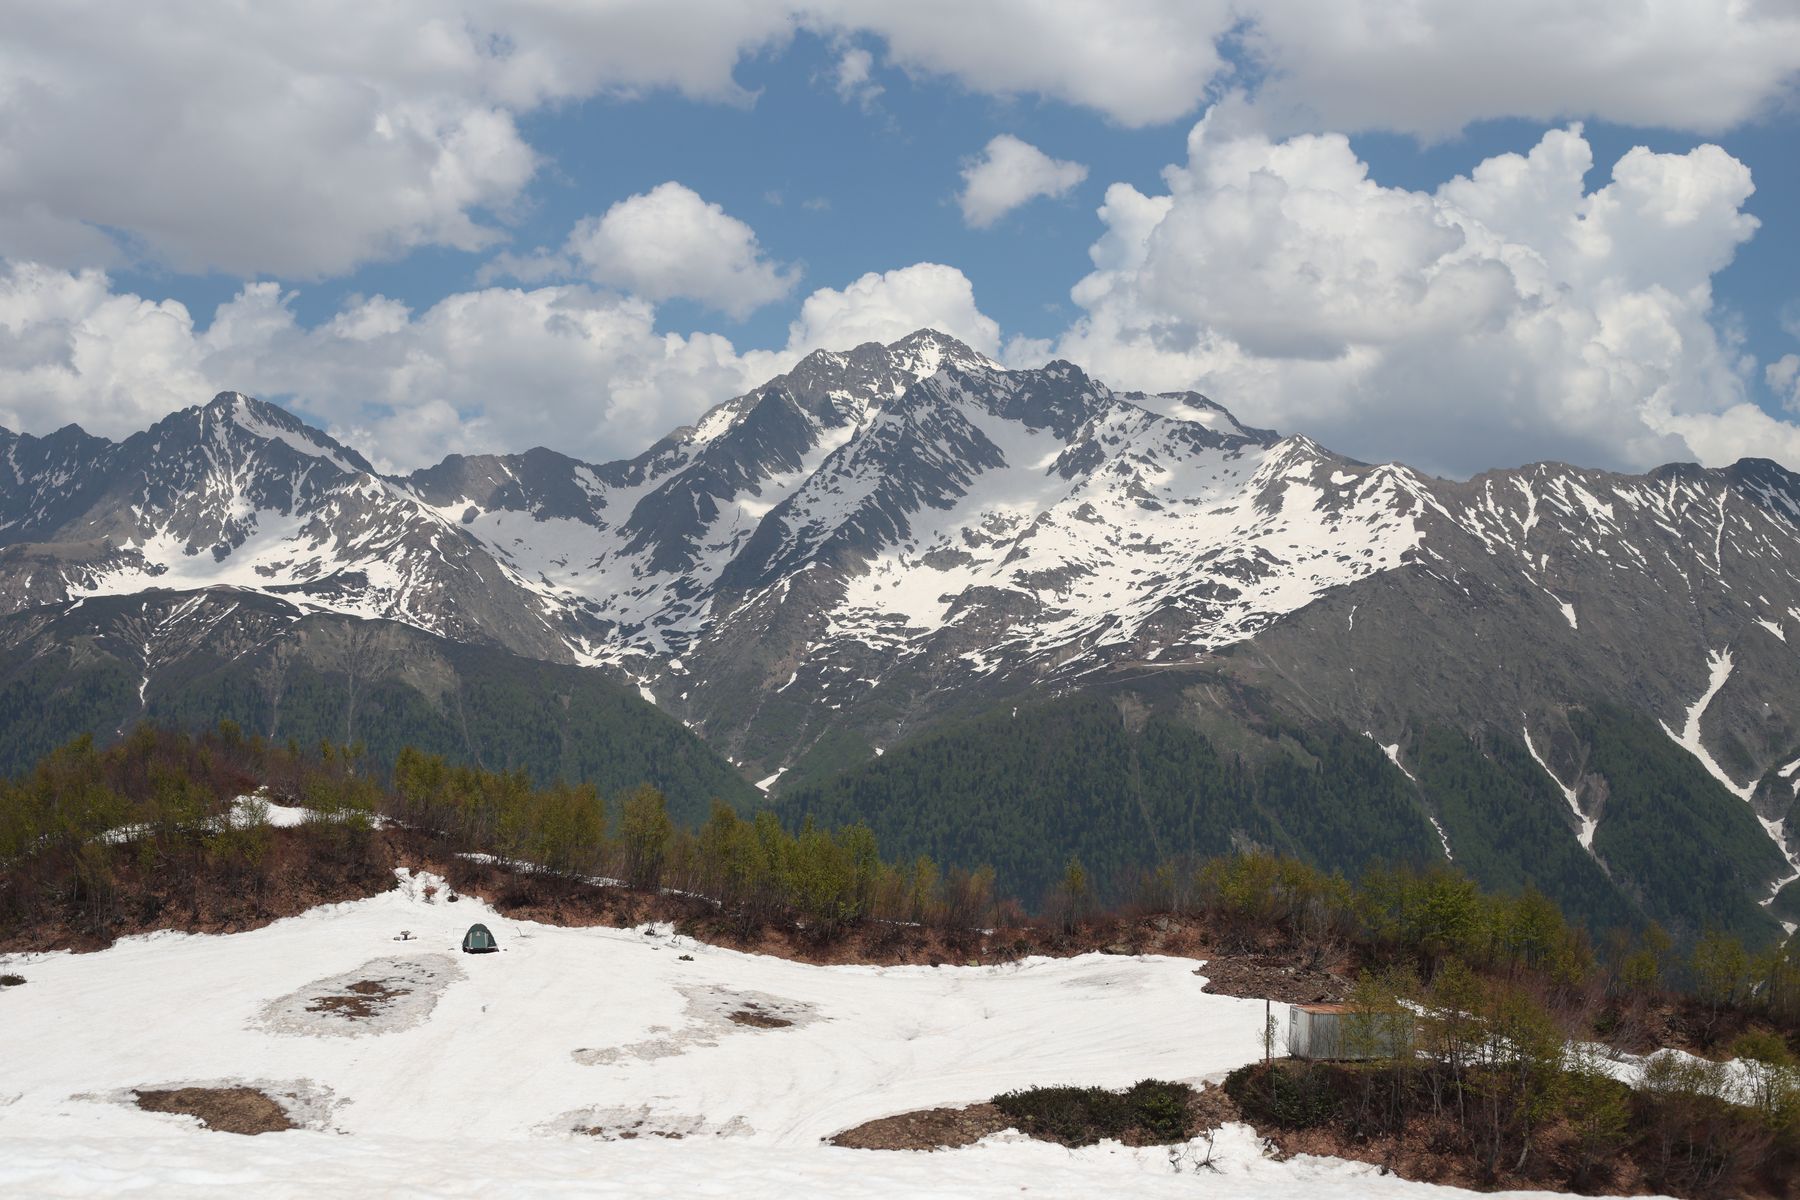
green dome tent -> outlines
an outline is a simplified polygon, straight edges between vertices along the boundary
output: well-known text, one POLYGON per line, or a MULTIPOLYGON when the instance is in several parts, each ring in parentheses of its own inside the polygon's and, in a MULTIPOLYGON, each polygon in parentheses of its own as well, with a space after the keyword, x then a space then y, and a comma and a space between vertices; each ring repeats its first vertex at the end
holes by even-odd
POLYGON ((465 934, 461 948, 465 953, 489 953, 498 951, 499 947, 494 937, 486 926, 478 923, 471 926, 465 934))

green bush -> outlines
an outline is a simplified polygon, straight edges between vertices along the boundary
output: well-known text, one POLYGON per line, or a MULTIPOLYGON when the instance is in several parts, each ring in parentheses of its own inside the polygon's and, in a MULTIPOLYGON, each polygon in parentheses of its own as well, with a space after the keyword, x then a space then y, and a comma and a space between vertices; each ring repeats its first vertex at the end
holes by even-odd
POLYGON ((1183 1142, 1189 1135, 1190 1122, 1189 1107, 1193 1092, 1189 1085, 1156 1080, 1144 1080, 1136 1084, 1124 1094, 1136 1126, 1154 1143, 1183 1142))
POLYGON ((1252 1123, 1267 1123, 1286 1129, 1307 1129, 1327 1124, 1336 1119, 1341 1110, 1341 1098, 1330 1072, 1308 1066, 1267 1068, 1262 1064, 1250 1064, 1231 1072, 1225 1080, 1224 1090, 1252 1123))
POLYGON ((996 1096, 992 1102, 1027 1134, 1073 1147, 1090 1145, 1106 1138, 1141 1144, 1165 1144, 1187 1140, 1193 1129, 1190 1107, 1194 1092, 1188 1084, 1145 1079, 1120 1093, 1097 1087, 1055 1086, 1023 1089, 996 1096))

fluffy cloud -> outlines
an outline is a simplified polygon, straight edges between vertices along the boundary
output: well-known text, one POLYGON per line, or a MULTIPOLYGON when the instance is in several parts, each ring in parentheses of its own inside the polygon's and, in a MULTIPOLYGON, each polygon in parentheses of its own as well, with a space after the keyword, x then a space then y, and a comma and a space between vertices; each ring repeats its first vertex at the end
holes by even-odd
POLYGON ((815 349, 846 349, 869 341, 891 342, 921 328, 934 328, 956 337, 982 353, 996 354, 999 344, 999 326, 977 308, 970 281, 956 268, 934 263, 923 263, 883 273, 868 273, 841 290, 821 288, 807 297, 790 329, 786 354, 796 357, 815 349))
POLYGON ((1769 389, 1791 407, 1800 408, 1800 355, 1786 354, 1776 361, 1767 365, 1765 369, 1765 378, 1769 389))
POLYGON ((1215 79, 1228 69, 1217 45, 1238 20, 1230 0, 1165 0, 1121 5, 1104 0, 995 0, 973 5, 954 0, 898 0, 871 4, 865 0, 818 0, 805 6, 805 22, 816 28, 866 32, 885 40, 889 62, 916 74, 948 78, 971 90, 998 95, 1036 94, 1093 109, 1124 125, 1139 126, 1175 119, 1194 111, 1215 79))
MULTIPOLYGON (((1036 95, 1086 107, 1128 126, 1179 119, 1234 81, 1253 88, 1246 112, 1270 128, 1389 128, 1440 136, 1484 116, 1583 116, 1707 131, 1734 125, 1790 95, 1800 60, 1800 15, 1777 3, 1670 3, 1605 0, 1574 7, 1543 0, 1508 6, 1425 0, 1397 9, 1385 0, 1284 0, 1252 7, 1228 0, 1164 0, 1123 6, 1102 0, 716 0, 614 0, 604 5, 549 5, 536 0, 415 0, 132 4, 116 0, 63 0, 9 10, 0 68, 0 256, 78 266, 142 259, 179 270, 321 278, 430 244, 472 250, 495 243, 542 165, 517 120, 540 107, 599 95, 628 98, 664 89, 722 104, 754 102, 732 73, 746 55, 782 46, 803 28, 835 40, 877 42, 887 65, 991 95, 1036 95), (1228 40, 1249 50, 1258 69, 1241 81, 1219 49, 1228 40)), ((876 56, 864 48, 840 57, 834 83, 866 99, 876 56)))
POLYGON ((0 265, 0 427, 44 433, 73 421, 94 430, 132 430, 211 393, 210 382, 200 363, 206 352, 184 305, 113 293, 104 274, 96 270, 70 273, 29 264, 0 265))
POLYGON ((541 164, 516 125, 518 116, 550 103, 601 95, 628 97, 660 88, 728 104, 752 100, 731 75, 743 55, 791 38, 797 18, 788 3, 615 0, 603 6, 546 5, 532 0, 362 3, 342 0, 225 5, 193 0, 148 6, 109 0, 70 0, 9 13, 0 62, 0 255, 78 265, 143 258, 179 270, 321 278, 430 244, 472 250, 492 244, 541 164))
POLYGON ((839 97, 847 102, 854 102, 866 111, 872 109, 885 89, 873 81, 873 55, 868 49, 853 46, 842 50, 835 65, 833 80, 835 89, 839 97))
POLYGON ((114 292, 104 273, 12 264, 0 272, 0 398, 0 426, 41 433, 73 420, 105 436, 124 437, 168 413, 230 388, 279 400, 295 396, 302 411, 388 466, 406 468, 434 461, 446 453, 523 449, 545 444, 598 461, 633 455, 675 426, 690 422, 711 405, 786 369, 812 348, 894 339, 923 325, 936 325, 991 351, 998 341, 998 327, 975 307, 969 281, 954 269, 929 263, 861 278, 842 290, 822 289, 806 299, 782 349, 741 352, 720 335, 658 333, 652 304, 574 283, 525 289, 496 287, 454 294, 419 313, 387 297, 356 298, 330 319, 310 327, 298 322, 288 295, 269 282, 247 285, 200 330, 185 306, 114 292))
POLYGON ((1482 118, 1508 116, 1550 121, 1588 116, 1619 123, 1713 133, 1735 126, 1791 94, 1800 67, 1800 10, 1783 3, 1713 3, 1697 0, 1645 4, 1638 0, 1518 0, 1505 4, 1426 0, 1400 5, 1374 0, 1281 0, 1244 10, 1249 19, 1239 36, 1266 78, 1253 101, 1263 121, 1287 130, 1397 130, 1435 138, 1447 136, 1482 118))
POLYGON ((1002 134, 990 140, 980 157, 967 163, 962 172, 964 185, 957 197, 965 222, 975 228, 987 228, 1009 212, 1035 198, 1063 196, 1087 177, 1088 169, 1083 164, 1053 159, 1034 146, 1012 135, 1002 134))
MULTIPOLYGON (((767 260, 752 228, 681 184, 672 181, 613 205, 603 216, 587 218, 577 224, 564 247, 564 257, 573 270, 598 283, 615 286, 655 302, 679 297, 694 300, 740 319, 757 308, 786 296, 798 281, 798 271, 767 260)), ((536 263, 524 269, 536 274, 536 263)))
POLYGON ((1431 193, 1381 186, 1340 135, 1271 138, 1221 132, 1205 120, 1190 135, 1188 162, 1166 171, 1170 194, 1150 197, 1116 183, 1099 214, 1108 229, 1091 251, 1095 269, 1072 293, 1085 314, 1057 344, 1014 346, 1016 359, 1057 351, 1118 382, 1157 390, 1198 386, 1226 400, 1248 420, 1304 431, 1348 453, 1459 473, 1547 457, 1639 468, 1679 457, 1715 462, 1771 452, 1800 467, 1800 436, 1746 401, 1745 362, 1712 322, 1711 279, 1757 227, 1741 207, 1753 189, 1748 169, 1713 145, 1675 156, 1634 149, 1614 164, 1611 181, 1591 193, 1583 188, 1592 153, 1578 128, 1550 131, 1528 155, 1502 154, 1431 193))

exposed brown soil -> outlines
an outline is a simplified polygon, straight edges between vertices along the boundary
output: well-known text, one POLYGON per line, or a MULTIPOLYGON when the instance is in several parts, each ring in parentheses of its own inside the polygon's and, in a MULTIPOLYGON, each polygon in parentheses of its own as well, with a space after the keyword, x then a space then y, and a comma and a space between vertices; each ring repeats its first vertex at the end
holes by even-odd
POLYGON ((727 1019, 738 1025, 764 1029, 774 1029, 792 1027, 793 1021, 762 1011, 761 1006, 752 1001, 746 1003, 745 1007, 726 1014, 727 1019))
POLYGON ((372 980, 360 980, 348 985, 345 994, 316 997, 307 1007, 308 1012, 324 1012, 349 1019, 366 1019, 374 1017, 383 1011, 392 1000, 410 994, 411 989, 394 987, 372 980))
POLYGON ((1265 998, 1284 1003, 1318 1003, 1340 1001, 1348 995, 1355 971, 1347 957, 1339 957, 1326 966, 1312 964, 1307 957, 1288 951, 1263 951, 1247 954, 1214 954, 1197 970, 1208 980, 1204 991, 1242 998, 1265 998))
POLYGON ((139 1090, 135 1094, 138 1107, 146 1111, 181 1114, 198 1118, 205 1127, 217 1131, 245 1135, 284 1131, 297 1127, 280 1105, 262 1091, 248 1087, 211 1088, 205 1087, 185 1087, 171 1090, 139 1090))
POLYGON ((876 1119, 843 1131, 828 1139, 832 1145, 856 1149, 928 1151, 966 1146, 1012 1126, 1013 1122, 990 1102, 958 1108, 935 1108, 876 1119))

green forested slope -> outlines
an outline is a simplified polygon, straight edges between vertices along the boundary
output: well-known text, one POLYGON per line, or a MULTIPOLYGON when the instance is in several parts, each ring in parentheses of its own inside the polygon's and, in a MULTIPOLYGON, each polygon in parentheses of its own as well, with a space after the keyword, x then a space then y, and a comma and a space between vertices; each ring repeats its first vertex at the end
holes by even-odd
POLYGON ((1599 863, 1580 846, 1566 800, 1518 739, 1490 733, 1478 744, 1460 732, 1438 726, 1416 736, 1406 759, 1444 827, 1458 867, 1490 891, 1514 891, 1530 886, 1544 893, 1596 932, 1639 925, 1644 917, 1635 904, 1615 886, 1599 863))
POLYGON ((864 820, 893 854, 925 854, 951 865, 993 864, 1002 890, 1038 902, 1073 857, 1117 900, 1140 869, 1167 860, 1257 845, 1351 874, 1374 862, 1441 863, 1444 854, 1425 814, 1437 816, 1455 854, 1454 866, 1489 890, 1543 892, 1600 938, 1656 920, 1685 940, 1717 927, 1760 946, 1778 935, 1778 925, 1754 901, 1782 871, 1781 859, 1742 801, 1728 794, 1645 717, 1608 704, 1571 711, 1572 733, 1587 746, 1587 787, 1602 813, 1592 855, 1581 847, 1562 791, 1515 736, 1431 727, 1414 735, 1402 754, 1416 781, 1394 766, 1370 738, 1347 731, 1259 723, 1247 754, 1226 753, 1172 713, 1127 722, 1112 700, 1091 696, 1003 710, 928 733, 859 768, 791 791, 776 802, 790 822, 809 816, 828 826, 864 820))
POLYGON ((1153 717, 1134 733, 1109 700, 1078 698, 999 712, 928 734, 833 780, 788 794, 778 804, 795 821, 811 814, 824 827, 864 820, 891 854, 928 854, 946 865, 994 865, 1001 888, 1034 903, 1059 876, 1070 858, 1079 858, 1094 880, 1118 893, 1137 870, 1170 858, 1221 853, 1246 842, 1277 849, 1325 866, 1353 871, 1374 860, 1425 864, 1439 854, 1436 839, 1404 778, 1368 740, 1339 733, 1289 733, 1266 760, 1250 766, 1221 756, 1206 738, 1170 719, 1153 717))
POLYGON ((106 741, 144 719, 177 728, 206 729, 228 718, 246 730, 280 741, 362 743, 375 764, 390 764, 402 745, 493 770, 525 769, 536 781, 592 782, 603 794, 649 782, 668 795, 671 814, 684 823, 699 823, 716 797, 739 807, 753 807, 761 798, 726 761, 675 720, 592 669, 524 660, 501 650, 453 644, 410 630, 397 630, 402 650, 387 649, 387 669, 352 686, 347 675, 296 655, 275 676, 265 658, 194 655, 158 674, 140 705, 136 670, 90 644, 0 654, 0 775, 23 771, 48 750, 84 732, 106 741))
POLYGON ((1693 933, 1712 927, 1735 934, 1753 944, 1765 943, 1780 931, 1772 917, 1755 903, 1772 881, 1786 874, 1786 863, 1745 803, 1725 790, 1692 756, 1674 744, 1649 718, 1616 705, 1598 705, 1570 714, 1573 731, 1592 747, 1589 770, 1606 778, 1607 794, 1593 845, 1614 875, 1651 917, 1693 933))

